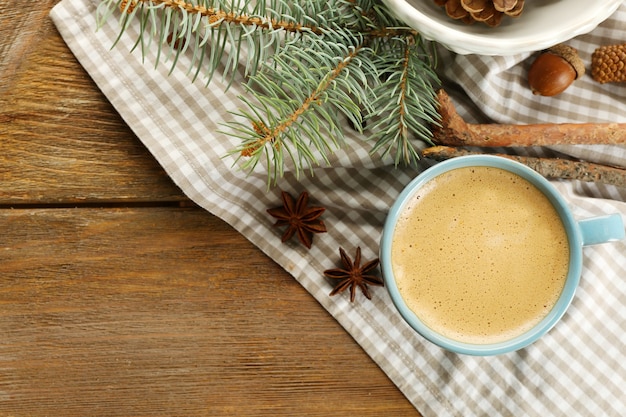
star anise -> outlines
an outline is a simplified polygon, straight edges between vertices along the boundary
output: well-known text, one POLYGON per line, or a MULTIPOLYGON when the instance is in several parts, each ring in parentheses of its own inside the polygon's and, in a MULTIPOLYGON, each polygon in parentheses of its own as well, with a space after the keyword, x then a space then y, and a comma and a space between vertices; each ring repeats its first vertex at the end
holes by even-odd
POLYGON ((286 192, 282 191, 282 198, 283 206, 266 210, 269 214, 279 220, 273 225, 279 227, 288 226, 281 239, 283 243, 297 234, 300 242, 310 249, 312 244, 313 234, 326 232, 326 228, 324 222, 318 218, 325 212, 325 207, 308 207, 309 196, 307 192, 302 192, 296 201, 286 192))
POLYGON ((379 259, 377 258, 366 263, 360 267, 361 259, 361 248, 357 246, 354 263, 341 247, 339 251, 344 268, 329 269, 324 271, 324 275, 331 279, 339 281, 331 292, 330 296, 340 293, 350 287, 350 301, 354 302, 357 287, 360 287, 364 295, 369 299, 372 299, 367 285, 384 286, 382 279, 374 275, 367 274, 379 265, 379 259))

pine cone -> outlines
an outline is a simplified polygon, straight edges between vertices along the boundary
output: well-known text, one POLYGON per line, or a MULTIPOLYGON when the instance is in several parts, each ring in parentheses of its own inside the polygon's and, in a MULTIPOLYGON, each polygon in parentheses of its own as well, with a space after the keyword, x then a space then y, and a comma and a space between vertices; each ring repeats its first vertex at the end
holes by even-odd
POLYGON ((464 23, 471 24, 475 22, 482 22, 491 27, 496 27, 500 25, 503 16, 517 17, 522 13, 525 0, 434 0, 437 5, 444 6, 447 14, 451 18, 463 21, 464 23))
POLYGON ((614 82, 626 82, 626 43, 619 45, 615 45, 603 46, 596 49, 592 55, 591 72, 593 79, 601 83, 614 82))

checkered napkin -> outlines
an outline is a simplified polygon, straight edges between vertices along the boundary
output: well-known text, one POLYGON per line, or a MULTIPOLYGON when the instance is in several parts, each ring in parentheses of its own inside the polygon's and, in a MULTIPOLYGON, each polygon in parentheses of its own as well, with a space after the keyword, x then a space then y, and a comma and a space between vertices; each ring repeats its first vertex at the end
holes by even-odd
MULTIPOLYGON (((184 55, 170 76, 168 64, 153 68, 156 58, 151 51, 143 62, 138 52, 130 53, 137 28, 131 27, 115 49, 110 48, 119 33, 116 18, 96 32, 95 10, 97 0, 64 0, 53 9, 51 17, 74 54, 122 116, 180 188, 196 203, 225 220, 293 275, 347 330, 424 416, 624 416, 626 406, 626 242, 585 247, 583 278, 570 310, 549 334, 522 351, 495 357, 469 357, 445 352, 418 336, 399 318, 384 288, 372 288, 373 298, 370 302, 360 294, 352 305, 346 293, 329 298, 331 287, 321 272, 337 266, 340 246, 353 256, 357 246, 362 246, 364 259, 376 258, 382 226, 389 207, 404 186, 419 173, 417 169, 394 169, 391 162, 369 154, 372 144, 353 134, 347 137, 347 146, 332 156, 332 165, 316 168, 313 176, 296 178, 291 170, 268 192, 264 167, 249 175, 233 166, 234 158, 225 157, 239 142, 221 132, 221 123, 233 117, 229 112, 241 107, 238 97, 244 90, 235 83, 226 93, 218 76, 208 88, 203 80, 191 81, 186 66, 190 58, 184 55), (280 234, 265 210, 280 204, 280 189, 296 195, 307 189, 315 204, 327 207, 323 217, 329 232, 315 236, 312 250, 296 243, 280 244, 280 234)), ((526 55, 503 57, 458 56, 442 51, 445 77, 462 92, 453 96, 464 117, 487 117, 499 122, 626 121, 626 85, 597 85, 587 75, 556 99, 531 96, 523 79, 529 63, 526 55)), ((555 182, 579 218, 616 212, 626 213, 626 189, 578 182, 555 182)), ((587 63, 595 46, 626 41, 626 5, 591 34, 570 41, 587 63)), ((598 162, 626 166, 626 148, 611 146, 560 146, 556 151, 598 162)))

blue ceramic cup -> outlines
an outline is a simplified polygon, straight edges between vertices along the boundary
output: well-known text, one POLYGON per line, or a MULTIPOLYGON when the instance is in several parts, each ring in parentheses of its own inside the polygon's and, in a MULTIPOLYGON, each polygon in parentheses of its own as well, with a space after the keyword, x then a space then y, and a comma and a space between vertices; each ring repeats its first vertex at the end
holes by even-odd
POLYGON ((625 230, 621 214, 616 214, 580 220, 575 219, 565 200, 554 186, 542 176, 523 164, 501 157, 485 155, 473 155, 460 157, 442 162, 427 169, 407 185, 389 211, 384 227, 380 247, 381 267, 386 287, 396 308, 407 323, 422 336, 431 342, 447 350, 457 353, 482 356, 502 354, 523 348, 534 342, 550 330, 564 315, 573 298, 580 279, 582 268, 582 250, 583 246, 624 239, 625 230), (444 173, 459 168, 484 166, 504 169, 529 181, 546 196, 556 210, 561 219, 567 236, 569 248, 569 257, 568 270, 564 286, 556 303, 546 316, 537 324, 529 330, 503 342, 481 344, 469 343, 452 339, 441 334, 426 325, 407 305, 395 281, 391 258, 394 232, 399 218, 412 196, 432 179, 444 173))

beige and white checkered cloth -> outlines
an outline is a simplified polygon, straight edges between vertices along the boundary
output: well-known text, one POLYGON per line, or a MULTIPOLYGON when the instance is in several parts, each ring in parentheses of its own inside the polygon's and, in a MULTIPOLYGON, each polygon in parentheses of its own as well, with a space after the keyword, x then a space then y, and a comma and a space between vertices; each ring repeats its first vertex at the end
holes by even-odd
MULTIPOLYGON (((184 57, 170 76, 168 64, 154 69, 154 56, 148 56, 143 63, 139 53, 128 53, 135 39, 132 27, 115 49, 110 49, 118 34, 117 19, 110 19, 102 29, 96 32, 95 11, 97 0, 62 0, 50 15, 74 54, 122 116, 181 189, 198 204, 225 220, 293 275, 322 305, 335 317, 397 385, 424 416, 625 416, 626 408, 626 242, 584 248, 584 270, 580 288, 564 319, 546 336, 525 350, 496 357, 469 357, 448 353, 423 340, 401 321, 384 288, 374 288, 371 302, 360 296, 352 305, 345 294, 329 298, 331 287, 321 272, 336 265, 340 245, 352 254, 359 244, 366 258, 375 257, 386 212, 404 185, 418 173, 412 169, 394 169, 389 162, 369 155, 371 144, 356 137, 348 138, 348 147, 334 154, 331 167, 317 168, 314 177, 296 179, 290 171, 269 193, 266 187, 266 173, 260 169, 250 175, 232 168, 233 160, 223 157, 238 144, 237 140, 220 133, 220 124, 231 117, 229 112, 240 107, 237 84, 225 93, 218 77, 208 89, 203 79, 191 84, 184 57), (324 218, 330 232, 315 236, 313 249, 281 244, 278 231, 264 209, 280 204, 280 188, 295 195, 307 189, 317 204, 327 207, 324 218)), ((499 122, 626 121, 626 85, 597 85, 587 75, 555 99, 532 96, 525 84, 528 56, 493 57, 457 56, 442 51, 445 76, 462 88, 454 96, 465 117, 485 116, 499 122)), ((615 212, 626 214, 626 189, 578 182, 555 182, 579 218, 615 212)), ((626 41, 626 6, 622 6, 615 15, 591 33, 570 41, 587 63, 596 46, 626 41)), ((559 147, 557 151, 602 163, 626 166, 626 148, 612 146, 559 147)))

